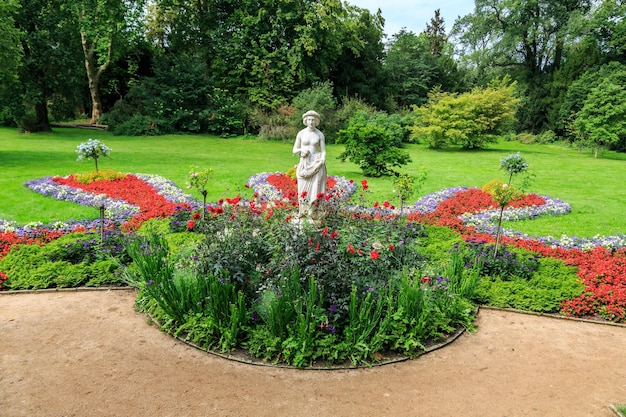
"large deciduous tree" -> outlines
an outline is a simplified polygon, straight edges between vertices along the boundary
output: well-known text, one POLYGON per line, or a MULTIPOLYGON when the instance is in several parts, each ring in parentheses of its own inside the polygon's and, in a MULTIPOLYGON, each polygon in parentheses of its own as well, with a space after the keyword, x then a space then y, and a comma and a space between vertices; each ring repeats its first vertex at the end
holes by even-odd
POLYGON ((527 100, 520 107, 519 117, 521 129, 539 132, 547 126, 547 106, 548 102, 546 84, 551 80, 551 74, 563 64, 565 45, 569 35, 569 26, 571 19, 580 14, 588 12, 591 6, 591 0, 476 0, 474 12, 458 20, 453 31, 459 42, 460 52, 471 66, 477 68, 479 75, 488 79, 496 74, 508 73, 518 80, 527 100))
POLYGON ((18 7, 17 1, 13 0, 8 0, 5 2, 0 3, 0 33, 2 33, 2 37, 0 37, 0 64, 0 123, 5 124, 10 124, 13 122, 10 109, 12 104, 10 97, 13 95, 9 92, 17 87, 18 77, 18 68, 20 64, 23 52, 20 41, 20 31, 15 27, 14 14, 18 7))
POLYGON ((80 36, 91 102, 91 123, 97 123, 103 113, 100 85, 101 76, 114 59, 115 50, 124 33, 128 33, 127 27, 134 25, 144 0, 69 0, 65 4, 67 10, 71 13, 77 25, 80 36))
POLYGON ((20 31, 15 27, 14 14, 19 6, 16 0, 6 0, 0 3, 0 33, 2 33, 2 37, 0 37, 0 62, 3 62, 0 66, 0 85, 17 80, 17 71, 23 51, 20 44, 20 31))
POLYGON ((456 91, 458 86, 458 72, 452 56, 452 46, 446 42, 435 41, 426 31, 418 35, 403 29, 393 36, 388 46, 384 67, 388 82, 388 91, 396 103, 403 108, 412 105, 423 105, 427 100, 429 91, 437 86, 443 91, 456 91))
POLYGON ((59 0, 30 0, 21 2, 20 7, 15 10, 13 17, 16 27, 20 33, 20 39, 23 56, 18 71, 19 82, 11 87, 10 95, 12 116, 22 130, 50 130, 50 123, 48 109, 59 105, 66 108, 77 106, 81 83, 80 74, 77 70, 80 66, 79 56, 76 52, 80 50, 79 44, 74 41, 76 32, 67 15, 59 10, 63 3, 59 0))
POLYGON ((384 48, 381 16, 348 4, 340 0, 280 0, 261 2, 250 0, 202 0, 195 2, 176 0, 156 0, 149 10, 147 26, 149 39, 165 53, 185 53, 203 56, 206 61, 216 87, 222 88, 234 94, 237 98, 263 110, 270 111, 286 104, 302 90, 310 87, 316 82, 331 81, 339 95, 358 95, 368 100, 381 100, 383 75, 381 71, 384 48))
POLYGON ((626 84, 617 84, 609 80, 603 80, 597 87, 593 88, 587 97, 582 108, 578 113, 574 122, 575 134, 584 145, 591 146, 594 150, 594 157, 597 158, 599 148, 615 145, 626 138, 626 84))

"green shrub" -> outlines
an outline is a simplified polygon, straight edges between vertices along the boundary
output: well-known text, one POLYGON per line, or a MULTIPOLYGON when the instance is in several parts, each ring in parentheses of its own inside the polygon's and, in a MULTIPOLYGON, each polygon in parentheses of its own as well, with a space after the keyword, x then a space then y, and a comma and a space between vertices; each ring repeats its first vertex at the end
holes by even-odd
POLYGON ((88 266, 87 276, 88 280, 85 284, 85 286, 92 287, 99 287, 105 285, 118 285, 122 284, 120 273, 119 261, 112 259, 106 260, 99 260, 92 263, 88 266))
POLYGON ((379 112, 371 116, 361 110, 348 120, 346 127, 338 132, 337 143, 345 144, 345 150, 339 157, 343 160, 349 160, 359 166, 365 176, 377 177, 394 174, 392 167, 401 167, 412 161, 408 153, 401 149, 405 133, 400 115, 389 115, 379 112))
POLYGON ((523 277, 515 276, 504 279, 500 277, 483 277, 476 291, 476 301, 493 306, 520 309, 530 311, 555 313, 559 311, 561 303, 567 299, 573 298, 581 294, 584 288, 577 275, 575 267, 568 266, 562 261, 551 258, 540 258, 538 269, 529 277, 523 277))
POLYGON ((314 83, 311 88, 306 89, 299 93, 292 101, 293 112, 289 118, 289 125, 293 127, 293 137, 295 140, 295 133, 303 128, 302 114, 310 110, 318 112, 321 116, 321 124, 320 129, 324 132, 326 143, 332 143, 336 142, 337 132, 341 127, 335 115, 337 106, 336 100, 333 94, 333 86, 331 82, 327 81, 322 83, 314 83))
POLYGON ((103 241, 95 234, 74 233, 66 235, 43 246, 35 245, 19 245, 13 248, 6 257, 0 260, 0 270, 6 273, 8 278, 5 284, 9 289, 39 289, 55 287, 73 287, 82 285, 95 286, 121 283, 118 274, 120 264, 125 263, 130 259, 125 255, 121 242, 122 237, 119 232, 107 232, 103 241))
POLYGON ((467 149, 480 149, 490 143, 495 143, 500 135, 505 135, 511 132, 519 99, 515 97, 516 83, 505 77, 501 80, 497 79, 493 80, 487 88, 476 88, 470 92, 455 94, 433 90, 429 95, 428 103, 420 107, 414 106, 413 126, 411 128, 413 138, 426 142, 432 148, 436 149, 451 145, 459 145, 467 149))
POLYGON ((128 119, 114 126, 111 130, 114 135, 119 136, 154 136, 166 133, 172 133, 162 128, 160 121, 149 116, 137 114, 132 116, 128 119))

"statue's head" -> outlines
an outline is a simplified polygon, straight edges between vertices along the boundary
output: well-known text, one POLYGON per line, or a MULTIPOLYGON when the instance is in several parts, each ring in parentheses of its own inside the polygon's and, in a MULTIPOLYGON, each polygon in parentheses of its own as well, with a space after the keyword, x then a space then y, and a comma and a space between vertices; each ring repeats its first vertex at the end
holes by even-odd
POLYGON ((319 126, 320 122, 320 115, 316 112, 312 110, 308 111, 302 115, 303 125, 308 125, 306 121, 308 117, 313 117, 315 121, 315 127, 319 126))

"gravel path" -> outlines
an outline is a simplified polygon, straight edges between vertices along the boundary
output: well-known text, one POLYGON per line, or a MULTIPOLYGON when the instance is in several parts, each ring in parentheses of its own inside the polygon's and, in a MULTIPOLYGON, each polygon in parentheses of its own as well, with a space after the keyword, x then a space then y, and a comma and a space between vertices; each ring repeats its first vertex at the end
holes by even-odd
POLYGON ((621 327, 484 309, 479 313, 477 333, 463 335, 450 345, 414 360, 370 369, 327 371, 281 369, 249 365, 230 361, 199 351, 175 340, 147 323, 146 317, 133 311, 135 293, 131 291, 89 292, 58 292, 0 295, 0 416, 174 417, 229 416, 359 416, 479 417, 556 416, 613 416, 609 404, 626 402, 626 327, 621 327))

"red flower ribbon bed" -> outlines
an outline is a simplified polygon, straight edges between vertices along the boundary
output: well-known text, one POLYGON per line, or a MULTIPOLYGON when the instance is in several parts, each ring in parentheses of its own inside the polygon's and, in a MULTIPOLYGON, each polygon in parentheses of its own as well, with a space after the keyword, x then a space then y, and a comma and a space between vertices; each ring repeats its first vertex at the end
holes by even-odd
POLYGON ((181 204, 173 203, 166 200, 164 196, 160 195, 153 187, 134 175, 130 174, 124 178, 112 180, 102 180, 88 184, 78 183, 72 175, 65 178, 61 177, 56 177, 52 180, 59 184, 64 185, 97 194, 104 194, 111 198, 123 200, 139 207, 140 213, 134 216, 122 226, 123 230, 129 231, 135 230, 145 221, 151 218, 158 217, 167 217, 172 215, 177 207, 181 207, 181 204))
MULTIPOLYGON (((283 197, 296 202, 298 201, 297 180, 290 177, 284 174, 278 174, 274 173, 267 176, 267 182, 276 188, 282 193, 283 197)), ((326 183, 327 185, 327 190, 330 190, 335 187, 336 183, 335 179, 331 177, 327 177, 326 183)))
MULTIPOLYGON (((532 251, 544 256, 564 260, 567 264, 578 267, 577 273, 585 287, 584 294, 562 303, 561 310, 565 315, 581 317, 598 315, 612 321, 621 322, 626 321, 626 249, 612 250, 601 247, 597 247, 590 251, 549 246, 535 240, 503 237, 503 243, 532 251)), ((473 240, 488 243, 495 242, 495 237, 488 234, 477 233, 474 227, 463 225, 458 216, 468 212, 472 213, 498 207, 490 195, 479 189, 470 189, 457 192, 454 197, 440 203, 435 211, 427 214, 412 213, 408 216, 409 220, 449 227, 458 232, 466 241, 473 240)), ((530 194, 512 201, 512 207, 546 204, 542 197, 530 194)))

